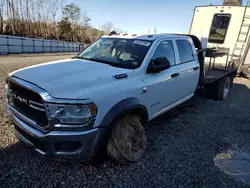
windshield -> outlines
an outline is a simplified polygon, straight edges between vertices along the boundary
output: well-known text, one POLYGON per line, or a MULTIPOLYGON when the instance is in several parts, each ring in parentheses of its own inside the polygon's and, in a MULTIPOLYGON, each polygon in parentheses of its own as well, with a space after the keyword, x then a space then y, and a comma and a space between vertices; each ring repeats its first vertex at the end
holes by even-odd
POLYGON ((144 59, 151 45, 151 41, 141 40, 130 39, 114 38, 100 38, 92 44, 77 56, 77 58, 91 60, 102 63, 105 63, 113 66, 125 68, 132 69, 139 68, 144 59))

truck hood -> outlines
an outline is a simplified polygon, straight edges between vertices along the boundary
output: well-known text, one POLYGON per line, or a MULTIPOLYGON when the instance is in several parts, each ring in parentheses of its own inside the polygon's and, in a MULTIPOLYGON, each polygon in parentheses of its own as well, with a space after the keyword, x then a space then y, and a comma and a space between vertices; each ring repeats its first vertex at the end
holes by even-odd
POLYGON ((116 81, 114 77, 116 75, 123 74, 127 74, 128 78, 133 76, 133 70, 119 68, 110 66, 110 65, 97 62, 90 61, 78 59, 69 59, 67 60, 61 60, 33 66, 22 69, 12 73, 13 76, 17 77, 35 84, 40 87, 48 91, 51 96, 57 98, 61 98, 76 99, 90 92, 94 89, 98 89, 98 87, 103 87, 107 84, 111 84, 116 81))

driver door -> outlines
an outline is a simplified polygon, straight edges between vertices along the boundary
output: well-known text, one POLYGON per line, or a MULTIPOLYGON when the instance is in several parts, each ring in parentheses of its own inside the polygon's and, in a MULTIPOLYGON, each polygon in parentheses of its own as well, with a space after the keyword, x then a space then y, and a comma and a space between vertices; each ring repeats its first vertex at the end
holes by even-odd
MULTIPOLYGON (((176 56, 172 40, 161 40, 158 44, 152 56, 151 60, 157 58, 167 57, 171 65, 170 68, 157 73, 147 73, 144 78, 145 82, 145 86, 144 89, 148 91, 143 95, 143 101, 146 105, 149 112, 149 119, 152 119, 157 116, 166 111, 168 107, 175 103, 178 98, 178 87, 176 84, 176 80, 178 75, 176 69, 176 56)), ((151 62, 150 61, 149 66, 151 62)))

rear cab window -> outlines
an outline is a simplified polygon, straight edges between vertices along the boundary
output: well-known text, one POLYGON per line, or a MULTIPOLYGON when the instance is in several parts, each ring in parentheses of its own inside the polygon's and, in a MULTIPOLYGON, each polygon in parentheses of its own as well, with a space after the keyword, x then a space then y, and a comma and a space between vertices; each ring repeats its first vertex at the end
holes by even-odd
POLYGON ((190 43, 187 39, 176 39, 176 43, 179 55, 180 60, 180 64, 187 63, 193 61, 194 61, 193 50, 193 49, 190 43))

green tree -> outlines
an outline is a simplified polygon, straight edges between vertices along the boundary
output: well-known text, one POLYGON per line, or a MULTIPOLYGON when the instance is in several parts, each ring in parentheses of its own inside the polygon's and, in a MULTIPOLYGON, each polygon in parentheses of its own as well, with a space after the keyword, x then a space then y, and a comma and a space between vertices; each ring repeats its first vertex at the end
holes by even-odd
POLYGON ((72 41, 78 42, 80 37, 78 36, 80 35, 79 24, 81 16, 81 10, 79 6, 73 3, 66 5, 62 8, 63 19, 66 19, 71 22, 71 31, 70 35, 72 39, 72 41))
POLYGON ((73 3, 66 5, 65 6, 62 11, 63 17, 68 19, 71 23, 76 24, 80 21, 81 11, 80 7, 77 5, 73 3))
POLYGON ((60 22, 59 21, 57 28, 58 26, 59 34, 59 39, 61 40, 72 41, 72 37, 70 37, 72 32, 71 22, 67 19, 69 18, 62 18, 60 22))
POLYGON ((84 12, 81 17, 81 25, 83 25, 85 27, 89 27, 90 25, 91 18, 89 18, 86 13, 87 12, 84 12))
POLYGON ((107 22, 101 26, 100 29, 102 30, 107 34, 109 34, 114 28, 114 24, 111 22, 107 22))

